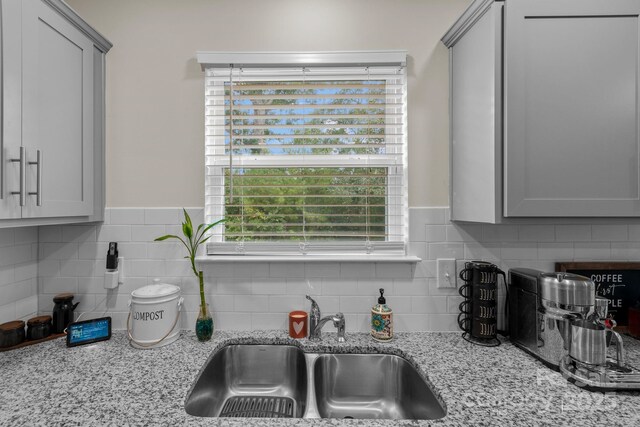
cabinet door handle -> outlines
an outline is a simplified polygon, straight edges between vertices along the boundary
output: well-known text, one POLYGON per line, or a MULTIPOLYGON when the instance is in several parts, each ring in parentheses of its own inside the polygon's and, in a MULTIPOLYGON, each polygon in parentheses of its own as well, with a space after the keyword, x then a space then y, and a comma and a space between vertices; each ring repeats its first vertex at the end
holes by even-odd
POLYGON ((12 191, 11 194, 14 195, 19 195, 19 206, 25 206, 25 200, 26 178, 26 151, 25 147, 21 146, 19 152, 19 158, 15 159, 10 159, 11 162, 19 162, 20 168, 19 176, 20 186, 19 191, 12 191))
POLYGON ((37 159, 35 162, 31 161, 27 163, 30 165, 36 165, 36 172, 37 176, 36 181, 37 183, 36 192, 30 192, 27 194, 36 196, 36 206, 42 206, 42 155, 41 150, 37 150, 37 159))

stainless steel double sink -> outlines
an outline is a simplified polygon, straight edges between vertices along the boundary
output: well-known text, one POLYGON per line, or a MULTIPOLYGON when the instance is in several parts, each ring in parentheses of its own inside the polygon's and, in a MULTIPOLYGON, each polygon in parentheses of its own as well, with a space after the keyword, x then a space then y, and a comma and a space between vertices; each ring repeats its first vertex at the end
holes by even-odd
POLYGON ((204 417, 267 417, 292 418, 415 419, 437 419, 446 415, 446 410, 424 379, 406 359, 395 355, 383 354, 306 353, 293 345, 229 345, 217 351, 201 371, 186 399, 185 407, 187 414, 204 417))

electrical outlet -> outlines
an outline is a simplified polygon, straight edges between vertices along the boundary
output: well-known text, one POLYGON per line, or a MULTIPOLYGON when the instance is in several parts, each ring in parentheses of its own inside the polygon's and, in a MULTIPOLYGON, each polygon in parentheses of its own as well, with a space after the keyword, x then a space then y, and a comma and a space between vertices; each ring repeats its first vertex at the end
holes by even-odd
POLYGON ((456 259, 437 259, 437 288, 456 288, 456 281, 457 277, 456 270, 456 259))

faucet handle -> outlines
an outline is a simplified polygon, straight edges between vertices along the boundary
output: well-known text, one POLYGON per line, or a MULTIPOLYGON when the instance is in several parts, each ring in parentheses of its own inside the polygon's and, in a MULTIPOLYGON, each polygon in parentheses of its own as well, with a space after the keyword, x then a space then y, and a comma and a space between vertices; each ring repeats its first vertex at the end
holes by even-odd
POLYGON ((319 307, 315 300, 308 295, 306 295, 306 299, 308 299, 311 303, 311 310, 312 312, 317 311, 318 313, 320 312, 319 307))
POLYGON ((345 319, 343 313, 339 312, 333 316, 333 321, 334 325, 337 329, 337 341, 342 343, 346 341, 345 332, 345 319))

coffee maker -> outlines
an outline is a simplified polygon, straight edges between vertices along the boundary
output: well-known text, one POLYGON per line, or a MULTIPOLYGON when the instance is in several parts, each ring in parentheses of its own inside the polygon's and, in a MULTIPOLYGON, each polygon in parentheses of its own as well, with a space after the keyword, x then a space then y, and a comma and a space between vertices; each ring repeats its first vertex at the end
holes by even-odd
POLYGON ((576 319, 585 319, 594 311, 595 301, 595 284, 586 277, 568 273, 547 273, 532 269, 514 268, 509 271, 509 324, 511 340, 514 344, 531 354, 553 369, 559 370, 560 360, 568 353, 570 344, 571 320, 576 319))
POLYGON ((606 312, 606 304, 602 304, 603 298, 595 298, 595 285, 589 278, 569 273, 547 273, 532 269, 514 268, 509 271, 509 328, 511 340, 515 345, 540 360, 546 365, 562 373, 565 378, 579 386, 596 390, 621 390, 640 389, 640 371, 625 364, 622 340, 618 334, 605 326, 606 312), (615 360, 606 356, 610 338, 615 338, 617 352, 615 360))

